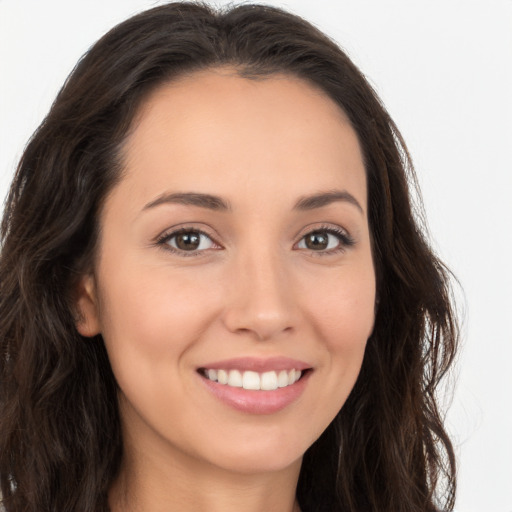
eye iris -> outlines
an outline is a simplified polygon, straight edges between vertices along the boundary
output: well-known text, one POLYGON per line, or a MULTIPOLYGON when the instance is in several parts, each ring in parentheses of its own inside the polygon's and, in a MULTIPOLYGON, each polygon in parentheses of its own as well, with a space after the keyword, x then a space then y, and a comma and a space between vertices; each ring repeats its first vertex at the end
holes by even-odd
POLYGON ((327 248, 329 242, 327 233, 317 232, 313 232, 306 236, 305 240, 306 248, 313 250, 323 250, 327 248))
POLYGON ((200 244, 200 236, 198 233, 188 232, 187 233, 183 233, 176 235, 176 239, 175 243, 178 248, 185 251, 189 251, 194 250, 198 248, 200 244))

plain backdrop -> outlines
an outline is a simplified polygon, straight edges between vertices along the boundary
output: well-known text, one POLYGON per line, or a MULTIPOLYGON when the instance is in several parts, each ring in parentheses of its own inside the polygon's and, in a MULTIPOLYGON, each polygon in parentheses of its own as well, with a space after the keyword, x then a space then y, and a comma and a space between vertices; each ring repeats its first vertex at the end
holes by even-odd
MULTIPOLYGON (((374 85, 408 143, 418 173, 434 247, 458 277, 463 291, 457 291, 464 320, 463 347, 456 371, 458 379, 447 421, 459 459, 459 487, 456 512, 512 512, 512 331, 509 320, 512 316, 512 205, 512 0, 293 0, 266 2, 289 9, 313 22, 341 45, 374 85)), ((0 0, 0 199, 5 197, 12 174, 26 141, 44 117, 56 93, 80 56, 107 30, 130 15, 163 2, 144 0, 0 0)))

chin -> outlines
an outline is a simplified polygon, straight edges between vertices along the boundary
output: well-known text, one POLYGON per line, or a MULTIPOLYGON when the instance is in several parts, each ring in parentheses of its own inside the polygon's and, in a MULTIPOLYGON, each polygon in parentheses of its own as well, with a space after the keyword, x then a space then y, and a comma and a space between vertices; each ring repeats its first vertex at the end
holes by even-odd
POLYGON ((302 461, 303 453, 298 456, 289 454, 265 454, 261 453, 253 453, 245 455, 236 455, 223 459, 222 464, 215 464, 228 472, 243 475, 265 474, 281 472, 293 466, 300 466, 302 461))
POLYGON ((275 434, 260 432, 255 440, 253 437, 235 440, 233 435, 228 446, 213 445, 206 457, 215 465, 233 473, 246 474, 278 472, 295 465, 300 467, 304 453, 309 447, 311 443, 303 439, 295 439, 286 432, 275 434))

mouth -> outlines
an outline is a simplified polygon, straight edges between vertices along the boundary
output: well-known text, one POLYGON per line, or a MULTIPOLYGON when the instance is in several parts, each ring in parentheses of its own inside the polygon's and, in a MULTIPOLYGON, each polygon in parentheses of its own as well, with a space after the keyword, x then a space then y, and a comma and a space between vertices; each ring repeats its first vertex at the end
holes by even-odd
POLYGON ((300 370, 295 368, 260 372, 249 370, 244 371, 239 369, 227 369, 199 368, 198 373, 208 380, 230 387, 237 388, 242 388, 246 390, 265 391, 272 391, 281 388, 285 388, 294 384, 302 378, 309 369, 300 370))
POLYGON ((314 369, 311 365, 305 362, 286 357, 257 358, 251 357, 233 359, 206 363, 196 370, 206 389, 221 402, 231 408, 243 413, 262 415, 273 414, 285 409, 297 402, 307 387, 314 369))

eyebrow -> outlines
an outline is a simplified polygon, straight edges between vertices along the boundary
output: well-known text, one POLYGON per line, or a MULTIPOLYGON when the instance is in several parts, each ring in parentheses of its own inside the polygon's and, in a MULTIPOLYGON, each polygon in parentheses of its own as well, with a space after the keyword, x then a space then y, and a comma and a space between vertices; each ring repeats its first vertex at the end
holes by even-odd
MULTIPOLYGON (((143 210, 151 209, 162 204, 178 204, 203 208, 218 211, 227 211, 231 209, 230 204, 221 198, 221 197, 209 194, 189 192, 185 193, 170 193, 162 195, 144 206, 143 210)), ((295 204, 294 209, 304 211, 311 210, 327 206, 335 202, 347 202, 355 206, 360 212, 364 214, 363 208, 354 196, 348 192, 343 190, 334 190, 323 192, 308 196, 301 197, 295 204)))
POLYGON ((329 205, 335 202, 346 202, 353 205, 364 215, 364 211, 361 205, 353 195, 344 190, 333 190, 331 191, 324 192, 300 198, 295 205, 294 209, 305 211, 306 210, 311 210, 329 205))
POLYGON ((143 211, 167 203, 193 206, 218 211, 225 211, 231 209, 229 204, 220 197, 208 194, 188 192, 189 193, 171 193, 162 195, 144 206, 143 211))

